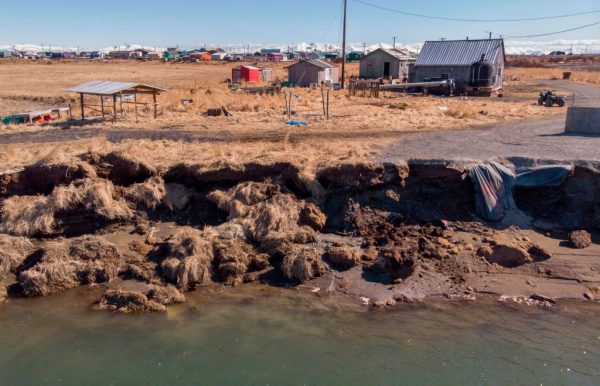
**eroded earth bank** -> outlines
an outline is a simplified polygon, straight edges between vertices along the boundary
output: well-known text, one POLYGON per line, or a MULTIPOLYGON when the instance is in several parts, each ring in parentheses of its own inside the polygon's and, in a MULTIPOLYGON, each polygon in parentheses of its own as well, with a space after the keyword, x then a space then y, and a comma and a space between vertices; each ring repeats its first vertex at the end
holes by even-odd
POLYGON ((301 170, 291 163, 261 164, 207 168, 188 163, 159 169, 140 158, 118 152, 102 154, 86 153, 71 161, 45 159, 25 168, 0 175, 0 301, 19 296, 46 296, 84 285, 103 285, 106 293, 91 307, 121 312, 164 311, 168 305, 185 301, 185 293, 206 286, 232 286, 247 285, 282 286, 323 296, 328 293, 344 293, 366 304, 379 307, 437 297, 468 299, 491 295, 501 298, 548 306, 558 299, 600 299, 600 172, 593 166, 576 166, 565 182, 555 187, 514 189, 514 196, 518 209, 497 223, 487 223, 476 216, 473 184, 462 166, 445 162, 343 164, 311 171, 301 170))

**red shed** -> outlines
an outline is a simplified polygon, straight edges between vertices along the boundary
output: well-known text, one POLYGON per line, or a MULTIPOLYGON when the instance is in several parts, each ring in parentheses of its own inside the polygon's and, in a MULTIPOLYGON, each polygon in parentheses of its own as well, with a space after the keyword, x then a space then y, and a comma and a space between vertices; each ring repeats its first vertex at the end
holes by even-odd
POLYGON ((284 56, 280 53, 268 53, 267 56, 267 60, 269 61, 273 61, 277 62, 282 61, 283 57, 284 56))
POLYGON ((234 83, 238 83, 242 81, 247 82, 252 82, 259 83, 261 79, 261 72, 259 68, 252 66, 246 65, 242 65, 232 69, 232 80, 234 83))

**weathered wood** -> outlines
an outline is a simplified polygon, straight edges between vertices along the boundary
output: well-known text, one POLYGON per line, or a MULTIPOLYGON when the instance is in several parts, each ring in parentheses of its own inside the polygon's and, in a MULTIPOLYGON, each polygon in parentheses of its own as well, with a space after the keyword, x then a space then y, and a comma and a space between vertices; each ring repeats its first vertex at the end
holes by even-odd
POLYGON ((84 105, 84 94, 82 93, 80 93, 80 97, 81 113, 81 120, 83 121, 85 120, 84 105))
POLYGON ((105 117, 104 104, 104 97, 101 96, 100 98, 101 102, 101 107, 102 119, 106 118, 105 117))
POLYGON ((153 97, 154 113, 154 119, 158 118, 157 117, 157 98, 156 93, 153 93, 153 97))
POLYGON ((113 96, 113 111, 114 115, 113 120, 115 123, 117 120, 117 96, 115 93, 113 96))
POLYGON ((138 107, 137 100, 137 93, 138 92, 134 93, 134 106, 135 114, 136 124, 138 121, 138 116, 137 105, 138 107))

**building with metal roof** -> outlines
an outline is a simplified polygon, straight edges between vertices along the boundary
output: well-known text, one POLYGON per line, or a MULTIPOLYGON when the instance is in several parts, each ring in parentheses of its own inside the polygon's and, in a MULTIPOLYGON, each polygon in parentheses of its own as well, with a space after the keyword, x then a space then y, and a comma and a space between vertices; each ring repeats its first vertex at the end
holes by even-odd
POLYGON ((486 39, 484 40, 458 40, 426 41, 418 56, 413 70, 410 77, 412 82, 425 82, 432 79, 453 78, 458 89, 467 89, 471 87, 476 87, 472 78, 472 68, 476 63, 485 62, 489 63, 492 71, 489 75, 490 89, 497 89, 502 88, 505 64, 505 52, 503 39, 486 39))
POLYGON ((360 59, 360 66, 359 77, 363 79, 374 79, 385 78, 400 79, 408 77, 409 72, 416 59, 416 54, 406 49, 394 49, 378 48, 360 59))
POLYGON ((138 102, 137 98, 139 94, 143 94, 152 95, 153 103, 152 103, 155 119, 157 116, 157 96, 166 91, 165 89, 140 83, 105 81, 93 80, 67 89, 66 91, 72 93, 78 93, 80 96, 81 120, 85 120, 85 109, 92 110, 101 113, 103 119, 106 114, 111 115, 111 109, 113 118, 116 122, 117 114, 117 102, 119 102, 120 111, 123 113, 123 104, 134 104, 137 118, 137 109, 139 104, 148 107, 149 103, 138 102), (86 103, 85 96, 99 96, 100 104, 96 104, 86 103), (107 109, 105 109, 105 104, 108 97, 107 109), (112 106, 109 105, 112 98, 112 106))
POLYGON ((319 85, 323 83, 328 84, 339 83, 340 72, 338 67, 324 61, 317 59, 312 60, 302 60, 288 67, 288 81, 296 86, 305 87, 309 87, 312 85, 319 85))

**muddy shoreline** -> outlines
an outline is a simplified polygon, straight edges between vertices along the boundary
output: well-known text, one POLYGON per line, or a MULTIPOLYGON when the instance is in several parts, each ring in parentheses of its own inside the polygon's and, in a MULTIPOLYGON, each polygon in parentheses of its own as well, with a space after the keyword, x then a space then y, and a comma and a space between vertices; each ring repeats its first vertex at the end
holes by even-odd
POLYGON ((308 169, 289 163, 205 167, 184 163, 159 170, 139 156, 116 152, 104 154, 86 153, 74 159, 44 159, 19 171, 0 174, 0 299, 23 296, 48 296, 82 286, 102 285, 105 290, 93 308, 119 312, 164 312, 168 306, 185 301, 185 294, 204 288, 258 284, 263 286, 304 289, 319 297, 340 293, 368 306, 384 308, 400 303, 438 299, 471 300, 490 296, 547 307, 562 299, 594 300, 600 298, 600 172, 592 166, 575 166, 567 180, 558 187, 515 189, 514 198, 519 209, 509 213, 498 223, 485 222, 476 215, 473 185, 461 164, 455 162, 363 163, 308 169), (575 249, 568 233, 583 229, 592 236, 584 248, 575 249))

